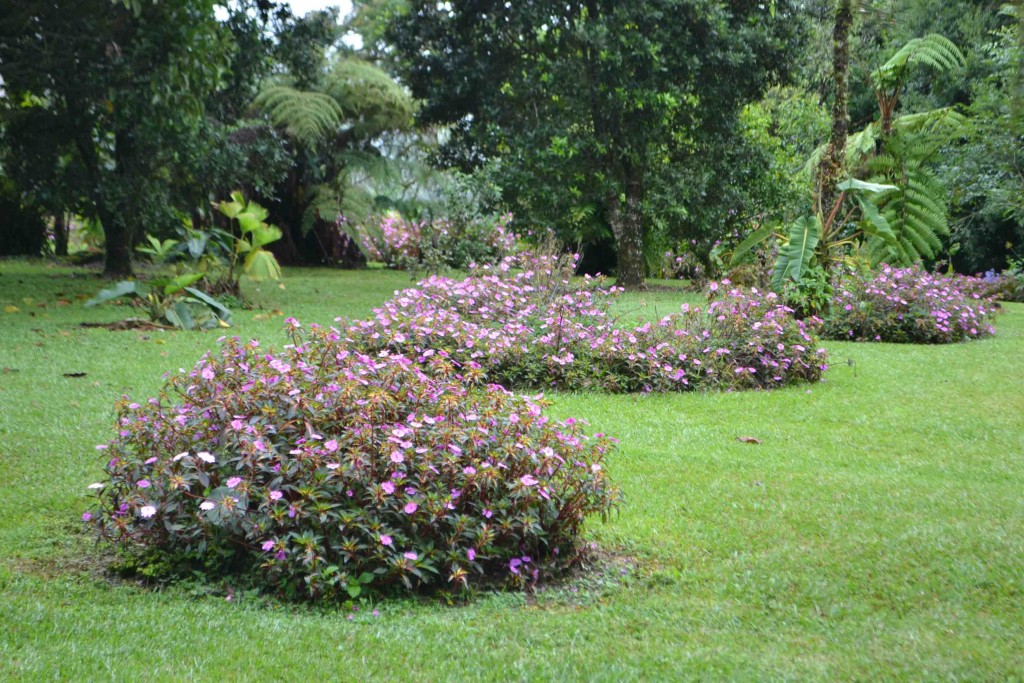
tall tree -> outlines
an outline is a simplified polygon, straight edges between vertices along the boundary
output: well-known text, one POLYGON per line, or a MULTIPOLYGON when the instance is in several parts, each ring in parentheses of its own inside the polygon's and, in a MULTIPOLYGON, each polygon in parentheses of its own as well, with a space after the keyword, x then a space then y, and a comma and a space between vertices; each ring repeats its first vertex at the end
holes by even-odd
POLYGON ((36 148, 50 157, 36 168, 54 170, 37 174, 33 181, 40 186, 75 183, 61 193, 81 197, 81 212, 102 222, 106 240, 105 274, 113 276, 131 274, 131 249, 142 228, 174 221, 170 184, 180 160, 179 149, 202 123, 206 98, 222 81, 232 48, 230 37, 214 17, 215 0, 177 0, 173 2, 112 2, 108 0, 85 0, 70 4, 53 0, 0 0, 0 71, 6 92, 5 118, 17 134, 19 147, 31 156, 36 148))
POLYGON ((425 100, 422 119, 455 126, 448 161, 468 168, 498 158, 505 170, 506 193, 528 197, 534 220, 597 220, 611 229, 617 250, 619 284, 641 288, 644 281, 645 200, 662 167, 672 164, 697 164, 707 148, 701 144, 734 126, 739 107, 777 79, 788 63, 784 56, 797 30, 788 2, 678 0, 547 2, 459 1, 444 3, 416 0, 406 15, 397 14, 390 31, 414 95, 425 100))

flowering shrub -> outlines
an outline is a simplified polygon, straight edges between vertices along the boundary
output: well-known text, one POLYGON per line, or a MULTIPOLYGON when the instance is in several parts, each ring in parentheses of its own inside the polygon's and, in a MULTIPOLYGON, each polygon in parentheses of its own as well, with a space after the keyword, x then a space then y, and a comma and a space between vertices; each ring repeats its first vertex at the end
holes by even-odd
POLYGON ((950 343, 991 335, 996 331, 990 322, 996 311, 994 300, 983 296, 980 280, 961 276, 945 277, 928 273, 919 267, 901 269, 884 266, 877 274, 869 275, 852 274, 845 277, 837 288, 836 296, 822 328, 822 335, 828 338, 844 340, 926 343, 950 343))
POLYGON ((1019 302, 1024 302, 1024 261, 1017 261, 1011 260, 1009 267, 1000 273, 994 270, 990 270, 976 280, 981 281, 981 293, 985 296, 990 296, 1002 301, 1019 302))
POLYGON ((474 220, 456 222, 444 219, 412 221, 395 214, 390 214, 358 223, 349 223, 343 215, 338 218, 338 227, 354 238, 369 260, 383 263, 390 267, 406 270, 428 269, 437 271, 446 268, 462 269, 473 263, 494 263, 512 252, 516 239, 507 226, 512 218, 509 214, 474 220))
POLYGON ((600 466, 613 441, 604 435, 585 436, 576 420, 553 421, 543 414, 544 400, 519 397, 495 385, 471 390, 455 377, 428 377, 413 361, 398 355, 372 357, 340 348, 338 332, 314 328, 306 342, 298 339, 281 353, 261 350, 257 342, 225 341, 218 356, 205 356, 191 373, 172 378, 161 395, 142 405, 125 400, 118 405, 119 436, 104 447, 109 455, 105 480, 96 484, 97 505, 83 517, 101 537, 162 558, 203 559, 212 571, 237 570, 292 597, 329 598, 359 595, 366 587, 465 587, 488 576, 505 577, 516 585, 536 581, 540 571, 573 561, 580 526, 589 514, 606 515, 618 498, 600 466))
POLYGON ((504 259, 499 265, 474 268, 470 277, 460 281, 435 276, 422 281, 417 288, 404 290, 376 310, 372 318, 349 325, 345 342, 368 353, 401 354, 420 361, 429 373, 459 372, 465 382, 480 384, 497 383, 510 388, 598 389, 617 392, 685 390, 711 388, 770 388, 796 382, 817 380, 826 367, 824 349, 814 349, 816 319, 798 322, 774 294, 727 289, 712 282, 717 297, 706 307, 688 307, 661 320, 632 328, 619 327, 609 313, 609 303, 622 290, 602 287, 600 279, 586 278, 581 288, 569 280, 576 261, 528 254, 504 259))

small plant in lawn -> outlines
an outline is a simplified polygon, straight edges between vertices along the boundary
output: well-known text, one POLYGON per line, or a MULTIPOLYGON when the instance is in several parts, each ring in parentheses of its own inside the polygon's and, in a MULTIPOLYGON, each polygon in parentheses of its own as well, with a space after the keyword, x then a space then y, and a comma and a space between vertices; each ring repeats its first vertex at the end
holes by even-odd
POLYGON ((204 276, 200 273, 187 273, 171 277, 154 279, 145 284, 135 281, 122 281, 109 288, 102 290, 84 305, 90 306, 126 298, 133 307, 145 313, 151 323, 167 325, 184 330, 207 329, 218 327, 231 327, 231 311, 219 301, 192 286, 204 276))
POLYGON ((150 566, 202 567, 210 581, 224 572, 245 576, 260 586, 292 598, 347 599, 368 590, 395 586, 458 589, 496 578, 518 586, 534 583, 540 574, 572 564, 577 554, 581 526, 588 515, 607 515, 619 498, 601 466, 613 440, 599 434, 588 438, 577 421, 556 422, 543 414, 544 400, 521 397, 496 386, 470 388, 457 377, 430 377, 404 355, 369 356, 339 348, 340 333, 314 327, 306 340, 298 337, 298 322, 291 321, 295 342, 279 353, 233 339, 225 341, 219 355, 206 357, 189 373, 172 378, 160 396, 141 404, 123 400, 118 407, 119 436, 103 447, 109 456, 105 478, 95 484, 96 506, 83 517, 101 538, 125 547, 150 566))

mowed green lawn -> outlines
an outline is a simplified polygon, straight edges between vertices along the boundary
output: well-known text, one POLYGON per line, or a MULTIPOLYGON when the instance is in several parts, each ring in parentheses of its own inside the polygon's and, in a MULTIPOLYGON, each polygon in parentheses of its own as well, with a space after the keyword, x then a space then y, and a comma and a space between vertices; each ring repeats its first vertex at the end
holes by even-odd
MULTIPOLYGON (((458 607, 425 598, 362 605, 358 612, 291 606, 240 596, 231 601, 181 585, 159 591, 110 580, 99 569, 97 548, 79 529, 87 484, 101 478, 102 455, 93 448, 112 435, 112 404, 123 392, 142 399, 157 392, 163 372, 190 366, 218 337, 213 333, 121 332, 80 328, 79 321, 118 320, 128 309, 83 307, 79 295, 93 294, 102 283, 86 271, 0 261, 0 679, 146 680, 635 680, 736 679, 852 680, 1019 679, 1024 671, 1024 305, 1007 305, 994 339, 944 347, 828 343, 833 365, 824 383, 767 393, 624 396, 555 394, 554 414, 579 417, 622 440, 607 466, 626 496, 624 507, 607 525, 593 520, 586 534, 614 559, 609 568, 530 597, 514 593, 485 593, 458 607)), ((246 290, 262 309, 237 312, 235 334, 283 344, 281 311, 308 323, 364 314, 410 280, 400 273, 289 270, 285 290, 266 284, 246 290)), ((655 318, 673 309, 685 294, 628 295, 617 309, 630 319, 655 318)))

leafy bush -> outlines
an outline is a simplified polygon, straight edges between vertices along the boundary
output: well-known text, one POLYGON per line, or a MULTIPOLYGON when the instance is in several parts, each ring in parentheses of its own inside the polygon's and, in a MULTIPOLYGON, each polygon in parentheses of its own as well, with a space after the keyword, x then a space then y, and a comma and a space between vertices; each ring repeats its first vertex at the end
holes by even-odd
POLYGON ((981 294, 983 284, 979 279, 960 276, 945 277, 928 273, 917 266, 903 269, 886 266, 873 275, 849 274, 841 281, 834 301, 822 327, 822 335, 830 339, 918 343, 950 343, 992 335, 995 331, 990 321, 997 311, 994 300, 981 294))
POLYGON ((507 227, 512 215, 504 214, 464 221, 452 221, 444 219, 412 221, 394 213, 359 223, 350 223, 343 215, 338 218, 338 228, 355 239, 369 260, 383 263, 389 267, 410 271, 423 270, 438 271, 449 268, 463 269, 474 263, 488 264, 497 262, 510 253, 516 240, 507 227))
POLYGON ((585 516, 608 513, 619 497, 600 465, 613 441, 604 435, 585 436, 578 421, 555 422, 543 414, 544 400, 516 396, 497 386, 471 389, 456 374, 430 378, 410 359, 397 355, 373 357, 345 350, 337 331, 313 328, 306 342, 298 337, 280 353, 229 338, 216 356, 204 357, 192 371, 171 379, 160 396, 140 405, 126 399, 118 404, 119 436, 104 447, 109 455, 105 480, 96 484, 97 505, 83 517, 102 538, 125 546, 154 566, 204 565, 210 579, 230 571, 287 596, 323 599, 355 597, 368 588, 466 587, 492 577, 520 585, 536 581, 540 572, 568 565, 577 555, 577 537, 585 516))
POLYGON ((581 287, 570 280, 576 260, 525 254, 504 259, 498 266, 475 267, 464 281, 432 276, 384 303, 370 319, 351 324, 346 331, 347 340, 367 353, 396 353, 420 360, 428 371, 446 373, 458 367, 466 380, 476 383, 497 383, 510 388, 593 389, 618 392, 777 387, 799 381, 816 381, 826 367, 824 349, 815 349, 815 318, 799 322, 774 294, 723 288, 713 282, 717 298, 706 307, 688 307, 657 322, 631 328, 618 327, 608 308, 620 289, 604 287, 601 279, 585 278, 581 287))

